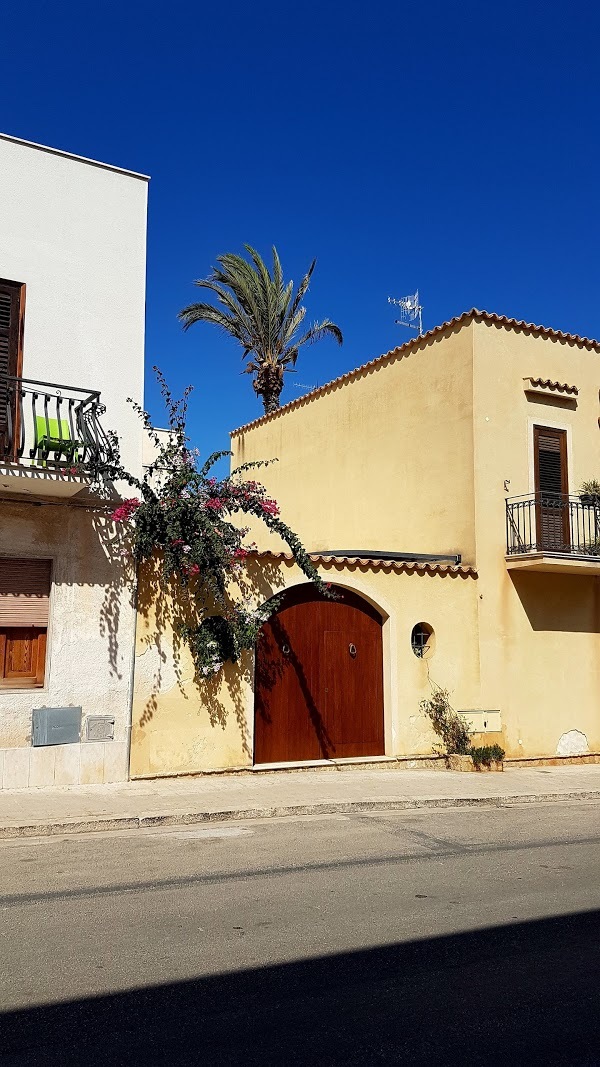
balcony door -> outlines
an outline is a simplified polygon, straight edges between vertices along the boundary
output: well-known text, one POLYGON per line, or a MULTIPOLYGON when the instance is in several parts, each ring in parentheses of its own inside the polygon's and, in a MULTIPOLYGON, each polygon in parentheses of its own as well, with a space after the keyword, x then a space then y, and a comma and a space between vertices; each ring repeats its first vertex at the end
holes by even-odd
POLYGON ((536 504, 537 546, 543 551, 566 552, 570 551, 570 524, 568 491, 567 448, 566 431, 534 426, 534 449, 536 504))
POLYGON ((25 286, 20 283, 0 279, 0 457, 14 458, 14 451, 18 436, 16 394, 14 388, 15 383, 8 380, 8 376, 19 376, 22 372, 22 346, 25 286))

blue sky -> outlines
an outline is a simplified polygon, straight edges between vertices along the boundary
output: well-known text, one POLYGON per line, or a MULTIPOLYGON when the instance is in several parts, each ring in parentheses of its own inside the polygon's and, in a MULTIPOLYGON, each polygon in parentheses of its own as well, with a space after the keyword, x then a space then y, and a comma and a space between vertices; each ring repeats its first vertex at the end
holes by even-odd
MULTIPOLYGON (((159 364, 176 391, 194 383, 190 426, 202 453, 228 446, 228 431, 262 413, 235 346, 205 324, 183 335, 175 314, 197 294, 191 280, 206 275, 219 252, 240 250, 247 241, 266 254, 276 243, 287 275, 298 280, 313 256, 319 261, 306 303, 310 319, 331 316, 344 330, 343 348, 328 339, 305 352, 284 390, 283 402, 407 340, 410 332, 396 325, 386 297, 421 290, 426 329, 473 306, 591 336, 600 337, 597 252, 599 247, 598 176, 600 171, 598 61, 600 9, 594 4, 504 0, 500 3, 306 0, 302 5, 260 0, 215 5, 200 2, 89 4, 22 0, 12 21, 4 18, 0 128, 5 132, 150 174, 146 365, 159 364)), ((149 370, 146 401, 158 424, 163 414, 149 370)))

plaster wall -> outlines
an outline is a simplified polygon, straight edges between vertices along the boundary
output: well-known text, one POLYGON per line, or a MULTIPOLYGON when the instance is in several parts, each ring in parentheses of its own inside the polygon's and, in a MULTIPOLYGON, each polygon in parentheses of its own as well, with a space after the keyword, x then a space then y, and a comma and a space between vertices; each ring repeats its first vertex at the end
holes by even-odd
MULTIPOLYGON (((256 475, 280 504, 283 517, 311 551, 348 549, 450 554, 461 553, 466 563, 474 557, 472 362, 472 326, 448 329, 443 336, 425 339, 408 353, 397 350, 349 380, 335 382, 278 415, 232 435, 232 467, 251 460, 279 459, 256 475)), ((252 524, 252 534, 261 549, 277 549, 281 545, 257 523, 252 524)))
POLYGON ((0 555, 52 559, 52 574, 45 685, 38 689, 0 689, 0 785, 13 789, 51 785, 92 784, 127 780, 130 703, 135 617, 132 601, 132 577, 122 570, 114 528, 99 514, 65 504, 37 506, 2 502, 2 521, 0 525, 0 555), (115 740, 32 748, 31 743, 32 709, 42 707, 82 706, 83 718, 82 738, 85 734, 85 719, 94 713, 115 717, 115 740))
POLYGON ((600 752, 600 579, 594 575, 510 572, 506 569, 505 497, 534 492, 533 451, 533 424, 568 430, 569 492, 576 492, 582 481, 600 475, 600 436, 599 425, 600 352, 585 346, 481 322, 474 325, 474 398, 476 559, 479 576, 479 613, 482 708, 501 709, 504 743, 508 756, 553 756, 565 746, 564 738, 576 730, 586 738, 578 743, 592 752, 600 752), (550 392, 530 400, 523 379, 530 376, 578 386, 577 402, 561 400, 550 392))
POLYGON ((104 428, 115 430, 121 438, 124 464, 135 473, 141 470, 142 437, 138 420, 125 398, 131 397, 141 403, 143 399, 147 179, 0 136, 0 277, 26 284, 23 376, 41 381, 101 391, 107 410, 103 418, 104 428))
MULTIPOLYGON (((175 603, 164 591, 157 597, 153 572, 147 567, 141 570, 132 730, 131 776, 139 777, 252 766, 254 704, 253 689, 253 657, 248 653, 238 669, 228 663, 217 680, 196 682, 189 652, 180 645, 174 632, 175 603)), ((472 708, 479 704, 479 673, 477 631, 477 580, 465 574, 401 572, 330 563, 318 566, 327 581, 353 589, 376 606, 383 615, 385 733, 387 755, 430 755, 435 738, 418 705, 431 691, 428 676, 450 689, 455 707, 472 708), (414 624, 425 621, 435 628, 435 650, 428 660, 416 659, 409 641, 414 624)), ((275 593, 306 580, 293 562, 258 560, 250 566, 249 578, 257 605, 275 593)))

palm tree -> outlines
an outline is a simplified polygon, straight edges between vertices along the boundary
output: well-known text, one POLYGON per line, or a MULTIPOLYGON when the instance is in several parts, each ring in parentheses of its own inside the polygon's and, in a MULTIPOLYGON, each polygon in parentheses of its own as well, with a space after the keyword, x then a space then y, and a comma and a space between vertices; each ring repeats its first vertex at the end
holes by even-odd
POLYGON ((307 312, 301 303, 308 287, 317 260, 312 262, 294 294, 294 282, 284 283, 281 265, 275 246, 273 250, 273 267, 271 273, 258 253, 250 245, 244 245, 253 262, 235 254, 225 254, 217 257, 218 265, 207 279, 199 280, 193 283, 216 294, 219 307, 208 303, 195 303, 183 309, 178 316, 186 330, 195 323, 201 321, 214 323, 239 342, 243 350, 242 359, 251 358, 244 371, 254 375, 253 388, 262 399, 266 414, 279 408, 285 372, 294 368, 300 347, 314 342, 329 334, 341 345, 343 340, 340 328, 328 319, 313 325, 299 337, 298 332, 307 312))

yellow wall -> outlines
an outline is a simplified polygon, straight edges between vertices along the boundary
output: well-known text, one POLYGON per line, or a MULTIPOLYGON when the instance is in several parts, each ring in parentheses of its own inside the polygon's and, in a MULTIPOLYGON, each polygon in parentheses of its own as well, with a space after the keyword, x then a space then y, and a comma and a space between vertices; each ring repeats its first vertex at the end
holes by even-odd
MULTIPOLYGON (((173 632, 176 609, 172 597, 164 590, 157 596, 155 574, 146 566, 140 577, 140 605, 132 734, 131 773, 133 777, 192 772, 248 766, 252 763, 253 723, 252 656, 247 654, 239 669, 229 664, 217 681, 195 681, 188 651, 180 646, 173 632)), ((377 606, 385 618, 383 633, 386 751, 388 755, 431 754, 435 738, 418 705, 431 691, 428 675, 450 689, 456 708, 478 706, 478 679, 476 578, 462 574, 432 574, 406 570, 400 573, 356 565, 350 567, 332 563, 319 568, 326 580, 354 589, 377 606), (410 635, 415 623, 424 621, 435 627, 436 649, 427 661, 417 659, 411 650, 410 635)), ((250 580, 258 602, 263 602, 276 592, 305 580, 292 561, 257 560, 251 567, 250 580)))
MULTIPOLYGON (((355 549, 449 554, 461 552, 468 563, 474 555, 472 395, 472 330, 470 326, 420 343, 409 355, 397 351, 351 381, 342 382, 249 430, 232 436, 233 466, 250 460, 279 459, 257 474, 281 506, 283 518, 298 533, 309 550, 355 549)), ((261 548, 272 549, 280 546, 262 527, 253 525, 253 535, 261 548)))
POLYGON ((592 575, 533 574, 507 570, 505 558, 505 498, 509 496, 533 492, 533 424, 568 430, 569 491, 575 493, 583 480, 600 476, 599 388, 600 384, 600 352, 582 346, 482 322, 474 324, 474 398, 476 559, 479 576, 482 697, 484 706, 501 707, 506 749, 511 756, 554 755, 562 735, 575 729, 586 735, 589 751, 600 751, 600 647, 599 578, 592 575), (577 386, 576 407, 556 399, 552 392, 533 400, 527 398, 523 378, 532 376, 577 386), (509 479, 508 494, 504 489, 504 479, 509 479))
MULTIPOLYGON (((366 565, 319 564, 328 580, 348 585, 374 602, 384 613, 386 752, 391 755, 429 754, 434 740, 418 704, 429 691, 427 669, 436 683, 449 689, 456 709, 500 710, 502 732, 477 736, 476 743, 501 742, 512 757, 554 756, 568 733, 579 731, 589 752, 600 752, 600 579, 592 572, 574 575, 508 572, 505 555, 505 497, 533 492, 533 424, 567 428, 570 489, 574 493, 585 478, 600 477, 600 353, 597 349, 474 318, 383 359, 377 364, 232 437, 234 463, 278 457, 279 462, 258 473, 310 551, 346 549, 426 553, 458 553, 477 569, 478 578, 391 571, 366 565), (578 386, 577 405, 556 401, 554 393, 528 400, 523 379, 530 376, 578 386), (410 629, 419 621, 431 623, 436 633, 436 651, 428 663, 417 660, 410 649, 410 629)), ((140 616, 131 773, 140 775, 247 766, 252 759, 252 658, 248 655, 240 671, 230 666, 222 682, 196 685, 187 653, 174 651, 169 598, 161 592, 158 636, 152 595, 140 616)), ((294 564, 262 560, 253 564, 257 603, 266 600, 275 589, 303 580, 294 564)), ((280 547, 260 526, 252 531, 262 549, 280 547)))

